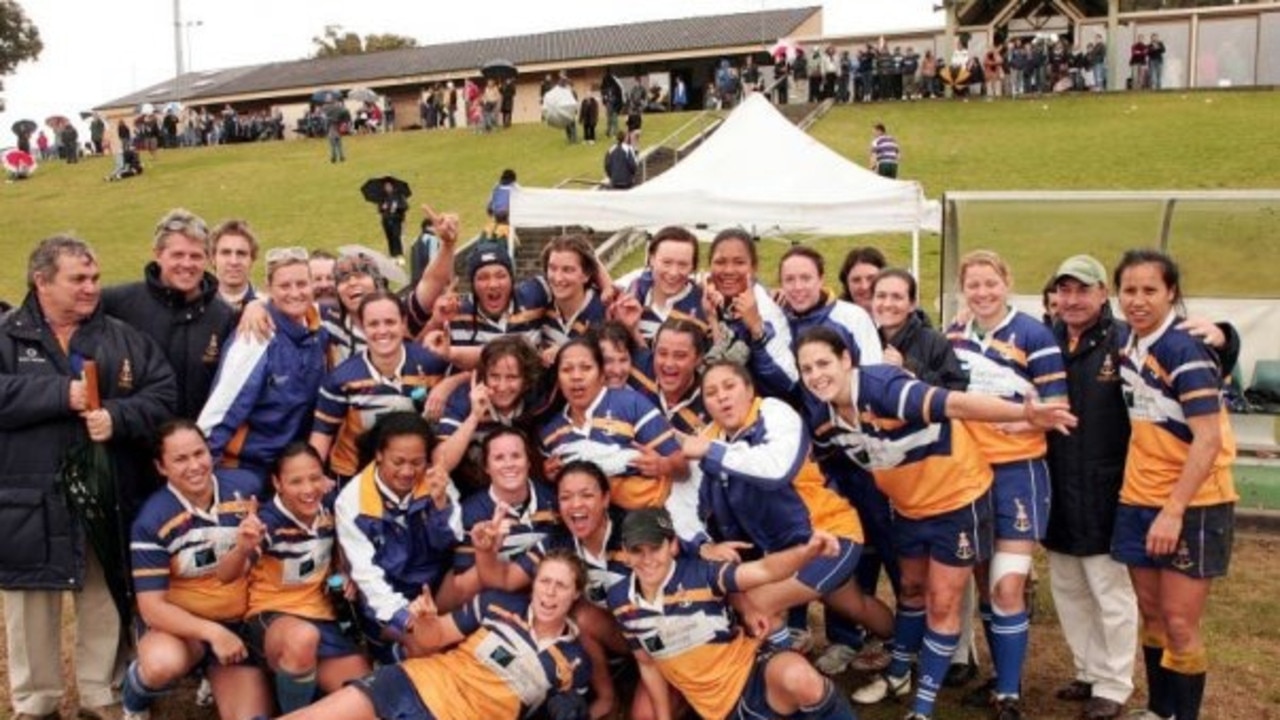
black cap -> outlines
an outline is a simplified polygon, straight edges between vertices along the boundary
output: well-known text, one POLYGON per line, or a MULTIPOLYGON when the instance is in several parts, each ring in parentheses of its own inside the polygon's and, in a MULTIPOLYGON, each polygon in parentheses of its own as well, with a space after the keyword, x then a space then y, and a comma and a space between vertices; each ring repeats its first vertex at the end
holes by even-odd
POLYGON ((622 522, 621 536, 623 547, 628 548, 643 546, 654 546, 662 544, 676 536, 672 519, 669 513, 663 508, 639 508, 628 513, 622 522))

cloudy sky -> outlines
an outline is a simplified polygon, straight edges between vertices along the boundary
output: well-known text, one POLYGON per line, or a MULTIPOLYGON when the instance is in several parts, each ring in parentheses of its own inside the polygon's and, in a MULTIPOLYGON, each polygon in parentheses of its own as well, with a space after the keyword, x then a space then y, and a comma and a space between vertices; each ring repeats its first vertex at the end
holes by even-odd
MULTIPOLYGON (((656 19, 823 4, 825 32, 836 34, 939 26, 943 17, 932 12, 933 0, 634 0, 463 0, 459 2, 407 2, 403 0, 181 0, 182 23, 191 68, 200 70, 306 57, 313 49, 311 38, 322 34, 326 25, 336 25, 360 34, 390 32, 412 36, 422 44, 656 19)), ((39 121, 55 112, 75 118, 77 112, 173 76, 175 69, 173 0, 136 0, 104 3, 87 0, 17 0, 40 31, 46 47, 37 62, 21 64, 15 74, 4 79, 6 112, 0 115, 0 148, 16 142, 8 128, 18 118, 29 117, 39 121)))

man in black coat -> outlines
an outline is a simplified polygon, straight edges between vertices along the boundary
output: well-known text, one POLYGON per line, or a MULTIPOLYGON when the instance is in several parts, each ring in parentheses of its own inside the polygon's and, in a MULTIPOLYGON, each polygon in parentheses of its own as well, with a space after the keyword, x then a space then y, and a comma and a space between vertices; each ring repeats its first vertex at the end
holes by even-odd
POLYGON ((625 131, 618 131, 616 138, 616 144, 607 152, 604 162, 604 169, 612 189, 626 190, 634 185, 638 165, 635 152, 625 131))
MULTIPOLYGON (((1063 632, 1073 653, 1076 678, 1057 692, 1058 699, 1085 702, 1082 714, 1087 720, 1102 720, 1118 717, 1133 690, 1134 659, 1138 640, 1137 602, 1126 567, 1110 557, 1111 538, 1128 449, 1130 425, 1120 378, 1119 330, 1124 322, 1113 317, 1108 302, 1107 272, 1100 262, 1086 254, 1064 260, 1055 276, 1059 318, 1053 327, 1066 363, 1070 405, 1080 422, 1070 435, 1050 432, 1048 456, 1052 494, 1050 517, 1044 544, 1049 553, 1051 589, 1063 632)), ((1220 351, 1226 367, 1231 367, 1238 352, 1238 337, 1230 326, 1217 326, 1201 321, 1187 321, 1183 326, 1220 351)))
POLYGON ((152 488, 145 482, 148 452, 156 427, 169 417, 177 394, 172 371, 156 343, 124 323, 105 315, 100 304, 99 268, 92 250, 82 240, 58 235, 42 241, 29 258, 29 292, 23 304, 0 323, 0 524, 6 539, 0 546, 0 575, 6 624, 10 697, 19 719, 57 718, 64 686, 59 648, 63 591, 75 591, 77 632, 75 670, 82 711, 97 717, 120 717, 115 691, 122 666, 118 661, 122 628, 104 577, 104 565, 125 573, 121 558, 100 558, 85 540, 85 528, 56 484, 59 467, 67 449, 86 440, 104 444, 114 472, 122 515, 107 520, 127 528, 132 514, 152 488), (83 373, 91 359, 97 365, 97 395, 83 373))
POLYGON ((145 267, 143 281, 108 288, 101 294, 106 313, 120 319, 149 336, 161 347, 176 375, 178 394, 176 414, 195 421, 208 397, 224 346, 234 326, 235 311, 219 297, 217 280, 206 268, 210 252, 208 231, 203 219, 183 209, 174 209, 157 223, 153 241, 154 260, 145 267))

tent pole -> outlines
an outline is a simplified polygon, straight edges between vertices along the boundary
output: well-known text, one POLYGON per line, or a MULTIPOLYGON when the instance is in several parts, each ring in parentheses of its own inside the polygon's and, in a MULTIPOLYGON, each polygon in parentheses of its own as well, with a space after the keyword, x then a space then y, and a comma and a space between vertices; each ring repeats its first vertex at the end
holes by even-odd
POLYGON ((920 264, 920 249, 919 245, 920 241, 920 231, 918 227, 912 230, 912 259, 911 270, 912 276, 918 279, 920 271, 919 262, 920 264))

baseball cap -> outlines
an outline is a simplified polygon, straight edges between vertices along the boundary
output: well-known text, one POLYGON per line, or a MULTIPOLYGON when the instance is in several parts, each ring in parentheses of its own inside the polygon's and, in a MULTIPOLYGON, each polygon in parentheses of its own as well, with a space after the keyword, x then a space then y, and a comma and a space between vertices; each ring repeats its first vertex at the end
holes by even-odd
POLYGON ((1065 260, 1058 268, 1054 277, 1055 284, 1066 277, 1073 278, 1088 286, 1098 286, 1105 285, 1107 281, 1107 272, 1105 268, 1098 260, 1088 255, 1076 255, 1065 260))
POLYGON ((468 277, 473 280, 477 272, 485 266, 497 264, 505 267, 514 277, 513 262, 505 244, 497 241, 485 240, 476 243, 468 258, 468 277))
POLYGON ((622 522, 621 539, 624 548, 659 545, 675 537, 674 525, 670 515, 664 508, 639 508, 628 513, 622 522))

